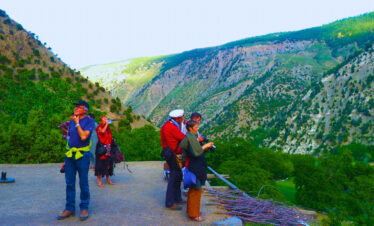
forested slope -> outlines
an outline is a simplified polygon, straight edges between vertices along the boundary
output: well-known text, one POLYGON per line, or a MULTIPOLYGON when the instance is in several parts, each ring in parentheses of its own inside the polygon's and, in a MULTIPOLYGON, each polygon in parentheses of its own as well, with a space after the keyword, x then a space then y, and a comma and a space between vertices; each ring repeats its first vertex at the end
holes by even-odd
POLYGON ((183 108, 188 114, 195 111, 201 112, 204 118, 202 126, 205 133, 211 137, 241 137, 254 139, 261 145, 279 148, 289 152, 304 153, 317 152, 325 147, 332 148, 339 144, 346 144, 353 141, 373 145, 373 140, 369 138, 373 133, 372 78, 373 71, 371 57, 374 38, 374 13, 368 13, 360 16, 348 18, 318 27, 292 32, 284 32, 249 38, 210 48, 196 49, 178 54, 149 58, 139 58, 106 65, 97 65, 82 69, 82 73, 93 81, 109 81, 101 83, 124 103, 133 107, 134 111, 149 118, 152 122, 159 126, 165 121, 170 110, 176 108, 183 108), (354 90, 356 95, 348 101, 341 95, 333 96, 335 104, 329 103, 328 109, 321 101, 327 98, 325 92, 333 92, 325 82, 327 78, 338 71, 359 84, 353 89, 350 82, 341 83, 339 90, 354 90), (335 132, 341 109, 359 108, 351 114, 344 111, 349 123, 342 129, 335 132), (330 112, 335 112, 330 124, 330 112), (359 99, 357 92, 362 93, 359 99), (355 65, 352 70, 349 65, 355 65), (108 75, 112 80, 107 80, 108 75))
POLYGON ((89 81, 78 72, 70 68, 64 63, 44 44, 39 41, 37 35, 23 29, 21 25, 12 20, 4 11, 0 10, 0 144, 0 163, 27 163, 50 162, 63 162, 65 141, 61 139, 62 135, 57 125, 69 119, 74 108, 73 104, 82 98, 90 103, 90 112, 95 113, 97 117, 105 113, 112 119, 123 118, 116 113, 124 113, 125 117, 118 124, 124 128, 131 129, 131 124, 139 127, 149 123, 139 116, 133 114, 131 109, 126 109, 118 98, 114 98, 102 87, 98 83, 94 84, 89 81))

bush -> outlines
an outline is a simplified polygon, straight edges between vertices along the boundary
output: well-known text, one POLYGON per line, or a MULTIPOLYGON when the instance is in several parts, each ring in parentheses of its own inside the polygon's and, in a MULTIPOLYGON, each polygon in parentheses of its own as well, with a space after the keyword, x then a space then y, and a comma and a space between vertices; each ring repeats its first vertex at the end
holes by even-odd
POLYGON ((118 124, 118 128, 125 128, 127 130, 131 130, 131 128, 130 121, 126 118, 122 118, 119 122, 118 124))
POLYGON ((40 58, 41 56, 40 55, 40 51, 37 49, 33 48, 33 53, 36 57, 40 58))
POLYGON ((8 18, 4 20, 3 23, 6 24, 11 24, 11 20, 8 18))
POLYGON ((115 113, 119 112, 118 111, 117 105, 113 104, 111 104, 110 107, 110 112, 115 113))
MULTIPOLYGON (((153 126, 147 125, 143 127, 131 130, 127 129, 122 130, 121 133, 114 133, 113 137, 114 136, 121 149, 124 154, 127 161, 148 161, 161 160, 160 150, 161 146, 160 139, 160 134, 153 126)), ((121 119, 122 121, 127 119, 121 119)), ((118 128, 123 128, 122 126, 118 128)))
POLYGON ((23 28, 21 24, 17 24, 17 30, 23 30, 23 28))
POLYGON ((44 81, 48 79, 49 78, 49 74, 42 72, 38 74, 38 76, 39 80, 44 81))
POLYGON ((9 58, 4 55, 0 55, 0 64, 6 65, 4 64, 10 64, 11 62, 9 58))
POLYGON ((293 156, 295 183, 297 189, 296 196, 296 201, 300 204, 318 210, 326 211, 330 214, 335 214, 334 219, 347 220, 352 220, 361 224, 367 224, 374 220, 374 214, 369 212, 374 206, 373 196, 374 192, 372 183, 374 176, 374 170, 370 165, 355 161, 351 151, 346 148, 335 154, 328 154, 319 158, 308 155, 297 155, 293 156))
POLYGON ((60 78, 61 76, 61 74, 57 72, 53 71, 52 70, 51 75, 53 78, 60 78))

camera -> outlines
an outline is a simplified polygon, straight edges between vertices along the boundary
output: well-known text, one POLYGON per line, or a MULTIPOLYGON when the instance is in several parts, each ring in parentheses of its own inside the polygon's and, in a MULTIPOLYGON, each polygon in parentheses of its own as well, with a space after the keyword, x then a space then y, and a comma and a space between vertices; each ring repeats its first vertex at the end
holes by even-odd
POLYGON ((208 149, 208 151, 213 152, 215 152, 216 148, 215 144, 214 146, 213 144, 212 147, 208 149))
MULTIPOLYGON (((202 135, 200 136, 204 138, 204 140, 200 142, 200 145, 204 145, 205 143, 209 143, 209 139, 206 137, 202 135)), ((216 148, 216 147, 214 144, 212 147, 207 150, 207 151, 214 152, 216 148)))

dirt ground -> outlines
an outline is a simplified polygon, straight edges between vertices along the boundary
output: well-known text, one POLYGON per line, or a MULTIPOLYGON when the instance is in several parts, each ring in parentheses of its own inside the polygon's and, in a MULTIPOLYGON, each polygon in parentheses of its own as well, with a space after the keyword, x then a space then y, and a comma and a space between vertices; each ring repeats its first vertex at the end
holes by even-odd
MULTIPOLYGON (((185 204, 182 211, 172 211, 164 208, 164 202, 167 183, 162 178, 162 162, 129 162, 129 167, 133 174, 124 169, 122 163, 116 167, 113 179, 116 185, 106 185, 102 188, 97 186, 93 170, 89 171, 89 181, 91 197, 89 209, 89 219, 84 222, 79 222, 79 187, 77 182, 76 207, 76 216, 60 221, 56 221, 56 217, 65 207, 65 186, 64 175, 59 172, 61 164, 4 165, 0 165, 0 171, 6 171, 8 177, 14 177, 16 182, 12 184, 0 184, 0 225, 75 225, 79 224, 92 225, 200 225, 189 219, 185 213, 185 204)), ((210 202, 208 195, 204 194, 202 200, 201 211, 206 220, 201 225, 208 225, 226 219, 224 215, 215 214, 216 206, 205 205, 210 202)))

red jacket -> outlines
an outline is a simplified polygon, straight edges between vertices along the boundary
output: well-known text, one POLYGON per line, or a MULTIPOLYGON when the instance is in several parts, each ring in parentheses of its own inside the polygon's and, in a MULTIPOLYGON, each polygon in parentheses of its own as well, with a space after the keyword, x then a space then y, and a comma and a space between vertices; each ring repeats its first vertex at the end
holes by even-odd
POLYGON ((182 153, 182 148, 181 150, 178 146, 181 141, 185 138, 185 136, 178 128, 178 127, 171 122, 170 121, 166 121, 164 125, 162 126, 160 131, 161 135, 161 141, 162 147, 163 149, 168 146, 169 147, 177 154, 178 154, 182 153))

